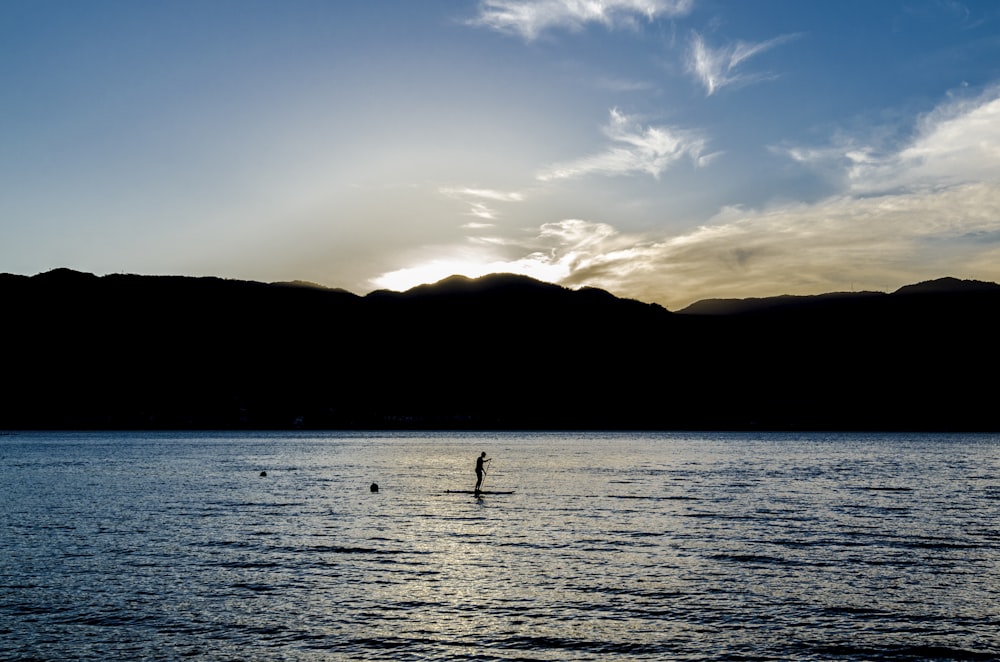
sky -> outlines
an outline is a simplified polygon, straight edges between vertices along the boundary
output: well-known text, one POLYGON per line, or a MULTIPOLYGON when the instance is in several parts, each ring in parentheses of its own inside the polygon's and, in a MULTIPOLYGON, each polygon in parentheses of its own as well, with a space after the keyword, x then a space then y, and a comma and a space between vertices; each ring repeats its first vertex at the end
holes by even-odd
POLYGON ((892 289, 944 276, 1000 282, 1000 4, 994 0, 246 0, 5 0, 0 12, 0 272, 30 275, 61 267, 89 272, 213 276, 269 282, 303 280, 364 294, 375 289, 403 290, 455 274, 519 273, 570 287, 592 286, 677 310, 699 299, 892 289))

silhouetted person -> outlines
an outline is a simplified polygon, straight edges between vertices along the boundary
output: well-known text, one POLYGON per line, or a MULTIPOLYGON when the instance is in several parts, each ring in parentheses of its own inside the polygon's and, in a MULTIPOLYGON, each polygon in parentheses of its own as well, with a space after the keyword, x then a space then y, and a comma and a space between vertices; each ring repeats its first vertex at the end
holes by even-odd
POLYGON ((379 486, 377 485, 378 484, 373 482, 370 486, 370 491, 373 493, 377 493, 379 490, 379 486))
POLYGON ((486 458, 486 453, 482 452, 480 456, 476 459, 475 472, 477 477, 477 481, 475 487, 475 492, 480 492, 480 488, 484 477, 484 473, 485 469, 484 464, 489 463, 491 459, 486 458))

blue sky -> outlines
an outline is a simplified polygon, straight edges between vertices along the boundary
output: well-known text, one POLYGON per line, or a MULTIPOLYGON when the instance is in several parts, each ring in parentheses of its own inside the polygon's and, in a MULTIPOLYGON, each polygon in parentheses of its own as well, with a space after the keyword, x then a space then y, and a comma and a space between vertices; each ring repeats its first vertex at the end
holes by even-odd
POLYGON ((185 274, 270 281, 301 279, 362 293, 378 288, 403 289, 458 273, 518 272, 573 287, 589 285, 676 309, 698 299, 885 289, 945 275, 1000 282, 1000 2, 949 0, 585 0, 391 1, 219 0, 131 1, 9 0, 0 5, 0 271, 30 275, 61 266, 97 273, 185 274))

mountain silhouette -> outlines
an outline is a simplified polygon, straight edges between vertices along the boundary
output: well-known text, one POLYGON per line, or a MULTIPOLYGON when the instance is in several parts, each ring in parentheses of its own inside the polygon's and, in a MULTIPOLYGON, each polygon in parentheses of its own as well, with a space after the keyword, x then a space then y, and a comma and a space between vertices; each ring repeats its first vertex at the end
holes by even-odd
POLYGON ((439 428, 1000 430, 990 380, 1000 366, 991 328, 1000 297, 998 284, 943 278, 885 293, 868 292, 699 302, 677 312, 591 288, 572 290, 519 275, 499 274, 473 279, 457 276, 402 292, 378 291, 362 296, 305 282, 264 283, 206 277, 102 275, 59 269, 31 277, 0 273, 6 355, 0 407, 0 428, 439 428))
MULTIPOLYGON (((679 311, 681 314, 726 315, 748 313, 791 307, 806 307, 818 304, 890 296, 882 292, 863 291, 861 292, 839 292, 816 295, 785 295, 761 298, 727 299, 708 299, 698 301, 679 311)), ((990 294, 1000 293, 1000 285, 994 283, 945 277, 902 287, 891 294, 898 295, 928 295, 943 294, 958 295, 979 293, 990 294)))

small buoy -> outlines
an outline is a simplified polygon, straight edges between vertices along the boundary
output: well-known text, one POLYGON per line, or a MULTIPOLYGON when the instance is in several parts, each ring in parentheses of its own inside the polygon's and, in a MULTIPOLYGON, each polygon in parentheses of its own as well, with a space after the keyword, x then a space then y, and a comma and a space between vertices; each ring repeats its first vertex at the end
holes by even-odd
POLYGON ((265 471, 261 471, 259 475, 261 477, 267 477, 267 472, 265 471))
POLYGON ((370 492, 375 493, 379 491, 379 488, 377 484, 373 482, 370 487, 370 492))

